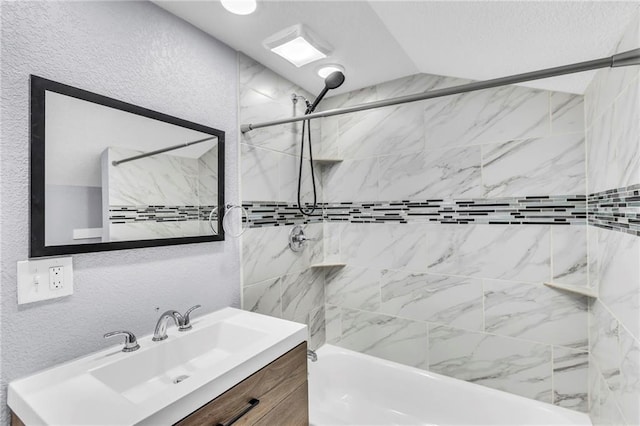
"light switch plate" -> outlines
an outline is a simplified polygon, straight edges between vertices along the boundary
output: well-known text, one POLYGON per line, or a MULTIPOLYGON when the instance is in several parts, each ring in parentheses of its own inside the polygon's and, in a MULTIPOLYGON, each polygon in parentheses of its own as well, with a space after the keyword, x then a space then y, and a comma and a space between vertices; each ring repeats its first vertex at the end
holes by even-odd
POLYGON ((73 278, 72 257, 66 257, 64 258, 52 258, 36 259, 17 262, 18 300, 19 305, 72 295, 73 293, 73 278), (62 279, 55 282, 61 282, 62 286, 54 285, 50 285, 50 268, 62 268, 62 279))

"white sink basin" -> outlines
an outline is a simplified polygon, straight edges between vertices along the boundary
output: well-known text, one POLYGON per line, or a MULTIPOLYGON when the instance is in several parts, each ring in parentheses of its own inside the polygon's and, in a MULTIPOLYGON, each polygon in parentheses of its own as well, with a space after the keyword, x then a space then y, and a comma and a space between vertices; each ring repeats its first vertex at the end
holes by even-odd
POLYGON ((138 339, 141 349, 130 353, 122 353, 119 346, 61 365, 29 377, 12 382, 9 386, 8 405, 26 424, 81 425, 173 424, 305 340, 308 333, 304 325, 231 308, 224 309, 192 320, 193 330, 179 333, 174 326, 168 330, 169 339, 154 343, 149 335, 138 339))

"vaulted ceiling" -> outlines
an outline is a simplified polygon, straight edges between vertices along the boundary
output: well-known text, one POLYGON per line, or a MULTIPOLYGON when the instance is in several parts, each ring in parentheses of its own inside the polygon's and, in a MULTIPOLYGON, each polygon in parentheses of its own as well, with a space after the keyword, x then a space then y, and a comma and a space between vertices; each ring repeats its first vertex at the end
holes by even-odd
MULTIPOLYGON (((634 11, 640 8, 640 1, 404 1, 316 1, 310 0, 260 1, 255 13, 245 16, 234 15, 226 11, 217 0, 180 1, 154 1, 160 6, 229 45, 253 58, 314 94, 324 86, 316 71, 322 63, 339 63, 345 67, 347 80, 333 95, 420 72, 478 80, 482 80, 603 57, 610 55, 634 11), (330 56, 318 62, 297 68, 263 47, 262 41, 280 30, 299 23, 304 24, 333 48, 330 56)), ((527 83, 531 87, 582 94, 593 77, 594 71, 527 83)))

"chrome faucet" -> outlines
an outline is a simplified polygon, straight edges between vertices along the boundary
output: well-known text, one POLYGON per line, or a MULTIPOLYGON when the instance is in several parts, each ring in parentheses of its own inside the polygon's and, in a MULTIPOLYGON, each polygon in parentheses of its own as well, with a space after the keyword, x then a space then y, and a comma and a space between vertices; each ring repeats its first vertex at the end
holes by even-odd
POLYGON ((178 329, 182 332, 185 331, 192 329, 191 321, 190 318, 190 314, 195 310, 201 308, 201 304, 200 306, 199 304, 192 307, 186 311, 180 324, 178 329))
POLYGON ((115 331, 104 334, 104 338, 108 338, 121 335, 125 336, 125 343, 122 352, 130 352, 138 350, 140 347, 137 341, 136 337, 132 332, 126 331, 115 331))
POLYGON ((174 310, 169 310, 163 313, 157 323, 155 328, 154 335, 152 339, 154 341, 160 341, 164 340, 168 337, 166 331, 169 319, 172 318, 177 326, 179 331, 182 332, 192 329, 192 326, 190 316, 193 311, 201 307, 201 305, 196 305, 187 310, 187 312, 183 315, 174 310))
POLYGON ((166 332, 168 324, 168 320, 172 318, 178 327, 182 324, 184 320, 182 315, 178 312, 174 310, 168 310, 162 314, 157 323, 155 329, 152 341, 160 341, 164 340, 168 337, 166 332))

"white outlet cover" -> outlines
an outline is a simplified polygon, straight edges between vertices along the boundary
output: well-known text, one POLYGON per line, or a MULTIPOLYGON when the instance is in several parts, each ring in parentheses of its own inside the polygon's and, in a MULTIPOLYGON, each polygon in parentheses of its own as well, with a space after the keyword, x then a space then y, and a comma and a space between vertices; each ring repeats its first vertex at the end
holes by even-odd
POLYGON ((23 304, 36 302, 55 298, 64 297, 73 294, 73 278, 72 257, 67 257, 63 258, 52 258, 36 259, 17 262, 18 305, 23 304), (58 266, 63 267, 63 287, 58 289, 51 289, 49 283, 50 272, 49 268, 58 266))

